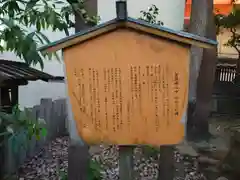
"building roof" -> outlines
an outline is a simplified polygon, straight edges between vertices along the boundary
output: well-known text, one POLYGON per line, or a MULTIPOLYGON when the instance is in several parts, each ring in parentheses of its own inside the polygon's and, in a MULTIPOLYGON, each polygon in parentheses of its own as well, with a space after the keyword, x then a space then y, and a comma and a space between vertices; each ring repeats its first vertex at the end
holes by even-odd
POLYGON ((98 25, 87 30, 84 30, 80 32, 57 41, 49 44, 38 49, 43 52, 52 52, 69 47, 73 45, 78 44, 82 42, 93 38, 111 31, 121 28, 126 28, 135 30, 159 37, 165 38, 178 42, 190 45, 194 45, 205 48, 210 48, 217 45, 217 42, 212 40, 208 39, 182 31, 175 31, 171 29, 161 26, 148 23, 142 20, 135 19, 133 18, 127 17, 127 18, 123 20, 123 19, 116 18, 105 23, 98 25))
POLYGON ((45 81, 56 80, 62 80, 65 78, 61 77, 53 76, 49 74, 43 72, 30 67, 25 63, 18 62, 5 60, 0 60, 0 76, 1 86, 2 84, 6 85, 8 82, 13 81, 32 81, 41 80, 45 81))

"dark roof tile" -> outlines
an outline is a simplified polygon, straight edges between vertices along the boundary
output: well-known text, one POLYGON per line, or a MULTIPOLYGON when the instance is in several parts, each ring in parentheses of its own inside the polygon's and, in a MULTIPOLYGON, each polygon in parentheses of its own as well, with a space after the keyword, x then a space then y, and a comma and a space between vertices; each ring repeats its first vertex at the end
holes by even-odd
POLYGON ((43 72, 39 70, 33 69, 35 68, 30 67, 25 63, 13 61, 4 60, 0 60, 0 78, 1 82, 6 82, 10 80, 23 80, 30 81, 41 80, 45 81, 54 80, 62 80, 65 78, 61 77, 53 76, 49 74, 43 72))

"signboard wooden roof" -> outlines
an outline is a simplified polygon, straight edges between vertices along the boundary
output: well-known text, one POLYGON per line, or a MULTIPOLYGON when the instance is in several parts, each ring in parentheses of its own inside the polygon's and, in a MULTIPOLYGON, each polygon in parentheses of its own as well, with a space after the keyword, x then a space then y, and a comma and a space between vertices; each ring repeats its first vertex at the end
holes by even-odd
POLYGON ((187 104, 189 75, 189 59, 190 45, 194 45, 205 48, 210 48, 218 44, 214 41, 187 33, 174 31, 164 27, 149 24, 145 22, 131 18, 127 18, 125 11, 117 11, 118 18, 90 29, 48 45, 41 48, 41 51, 51 52, 63 49, 64 60, 66 67, 66 71, 68 90, 73 113, 78 132, 82 139, 89 144, 105 143, 122 145, 141 144, 159 145, 168 144, 177 144, 183 139, 185 126, 181 121, 186 111, 187 104))
POLYGON ((116 18, 105 23, 96 26, 87 30, 84 30, 71 36, 69 36, 60 40, 49 44, 40 48, 39 47, 39 51, 45 51, 52 52, 72 46, 88 40, 90 40, 95 37, 102 35, 108 32, 116 30, 120 28, 128 28, 159 37, 164 38, 185 44, 198 46, 204 48, 209 48, 213 47, 217 45, 217 42, 206 38, 202 37, 189 33, 181 31, 175 31, 171 29, 161 26, 153 24, 148 23, 142 20, 141 20, 128 17, 127 18, 123 20, 123 19, 116 18))

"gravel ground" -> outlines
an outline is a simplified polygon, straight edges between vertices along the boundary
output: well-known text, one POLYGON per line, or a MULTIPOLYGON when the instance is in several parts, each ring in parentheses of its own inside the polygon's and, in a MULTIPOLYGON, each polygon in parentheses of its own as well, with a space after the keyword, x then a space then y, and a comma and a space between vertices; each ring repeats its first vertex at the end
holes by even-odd
MULTIPOLYGON (((29 160, 25 162, 25 164, 19 168, 18 174, 21 180, 57 180, 57 172, 62 171, 66 171, 68 164, 68 149, 69 141, 68 137, 61 137, 53 141, 47 146, 42 149, 39 154, 38 154, 29 160)), ((119 179, 118 176, 119 169, 118 166, 118 150, 117 146, 99 146, 99 150, 93 154, 92 158, 97 161, 101 163, 104 170, 102 174, 104 180, 115 180, 119 179)), ((136 148, 134 154, 135 152, 134 161, 135 164, 134 169, 137 176, 136 180, 155 180, 158 174, 158 164, 157 164, 159 156, 151 154, 146 155, 141 148, 136 148)), ((196 172, 195 158, 184 156, 182 156, 177 152, 175 154, 175 158, 177 166, 183 170, 177 169, 176 176, 175 180, 206 180, 201 174, 196 172), (185 177, 181 177, 181 174, 186 174, 185 177), (185 173, 181 172, 185 170, 185 173)))

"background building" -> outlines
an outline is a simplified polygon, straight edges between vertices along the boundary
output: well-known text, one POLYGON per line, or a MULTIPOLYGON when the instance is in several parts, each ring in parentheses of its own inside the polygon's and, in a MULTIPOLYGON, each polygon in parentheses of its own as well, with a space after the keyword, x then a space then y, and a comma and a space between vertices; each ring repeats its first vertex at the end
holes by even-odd
MULTIPOLYGON (((231 37, 231 32, 230 34, 229 30, 223 29, 225 30, 221 30, 221 31, 217 38, 219 43, 218 46, 218 57, 221 58, 229 58, 229 60, 236 58, 237 58, 238 54, 237 53, 233 48, 225 46, 225 45, 230 37, 231 37)), ((232 0, 214 0, 214 12, 217 13, 226 15, 230 13, 232 10, 233 5, 232 4, 232 0)), ((193 0, 186 0, 185 15, 185 24, 189 24, 191 9, 191 1, 193 0)), ((238 0, 234 3, 238 6, 240 5, 240 0, 238 0)))

